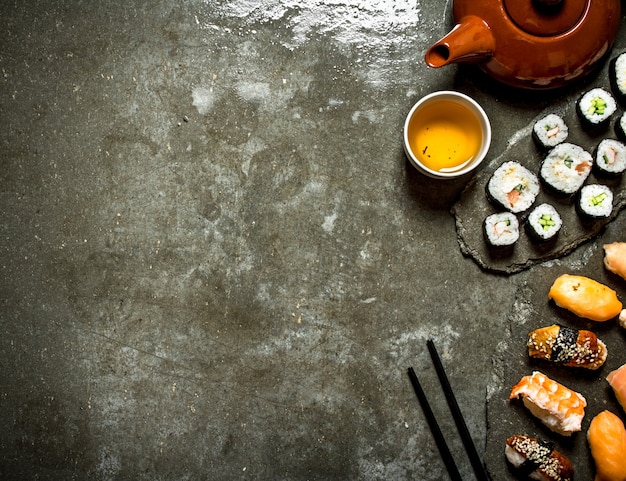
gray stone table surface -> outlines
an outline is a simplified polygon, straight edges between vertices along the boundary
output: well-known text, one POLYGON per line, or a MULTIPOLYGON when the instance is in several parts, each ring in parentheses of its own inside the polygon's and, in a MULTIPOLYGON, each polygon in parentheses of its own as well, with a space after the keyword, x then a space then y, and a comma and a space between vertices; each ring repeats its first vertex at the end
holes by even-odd
MULTIPOLYGON (((536 424, 504 399, 511 379, 526 368, 522 337, 545 307, 544 289, 559 272, 582 272, 602 277, 601 244, 624 239, 626 221, 623 211, 600 233, 564 256, 508 276, 488 272, 461 251, 451 210, 470 178, 447 182, 433 181, 415 172, 404 155, 400 136, 407 111, 421 96, 439 89, 456 89, 477 98, 492 120, 494 135, 488 162, 499 158, 539 114, 585 90, 605 70, 559 92, 521 92, 496 84, 471 65, 429 70, 422 60, 426 48, 450 29, 450 3, 421 0, 292 0, 18 1, 0 1, 0 180, 0 478, 56 480, 443 480, 447 475, 405 370, 415 366, 465 479, 473 478, 426 349, 426 339, 434 339, 480 453, 484 453, 495 480, 513 479, 502 457, 503 440, 514 422, 536 424)), ((610 342, 621 353, 624 338, 613 324, 610 342)), ((626 49, 626 34, 621 29, 613 53, 626 49)), ((623 300, 626 286, 610 278, 623 300)), ((575 460, 589 472, 589 458, 575 460)))

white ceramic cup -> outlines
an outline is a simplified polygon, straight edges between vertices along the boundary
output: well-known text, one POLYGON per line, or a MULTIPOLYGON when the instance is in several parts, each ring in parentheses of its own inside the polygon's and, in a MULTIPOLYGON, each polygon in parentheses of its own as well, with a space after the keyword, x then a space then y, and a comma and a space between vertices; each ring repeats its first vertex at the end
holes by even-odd
MULTIPOLYGON (((443 179, 457 178, 470 172, 481 164, 488 152, 491 141, 491 125, 485 112, 476 101, 464 94, 453 91, 439 91, 424 96, 413 106, 407 116, 404 126, 404 149, 410 161, 419 171, 432 178, 443 179), (460 156, 454 165, 438 166, 429 161, 426 156, 442 154, 445 149, 454 149, 454 154, 460 156), (433 129, 445 134, 438 137, 447 139, 437 148, 428 144, 426 134, 417 135, 418 131, 424 133, 424 128, 428 122, 433 122, 433 129), (472 146, 467 151, 472 153, 464 156, 462 151, 465 146, 472 146), (433 115, 433 111, 439 111, 441 115, 433 115), (445 130, 449 128, 450 133, 445 130), (454 145, 461 148, 452 147, 454 145)), ((451 158, 448 150, 446 150, 447 161, 451 158)))

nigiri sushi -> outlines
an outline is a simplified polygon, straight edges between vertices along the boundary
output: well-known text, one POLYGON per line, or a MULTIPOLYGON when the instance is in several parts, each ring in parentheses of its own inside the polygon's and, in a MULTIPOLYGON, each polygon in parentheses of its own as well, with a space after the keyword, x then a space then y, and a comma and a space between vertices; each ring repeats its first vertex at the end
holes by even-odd
POLYGON ((609 373, 606 378, 613 390, 618 401, 626 412, 626 363, 619 368, 609 373))
POLYGON ((509 399, 521 398, 525 407, 544 424, 553 431, 564 436, 569 436, 573 433, 581 430, 582 421, 585 413, 586 401, 582 395, 552 380, 536 370, 532 375, 523 377, 512 389, 509 399))
POLYGON ((592 279, 582 276, 563 274, 556 279, 549 291, 548 298, 553 300, 558 306, 566 309, 581 317, 601 322, 614 318, 619 315, 622 309, 622 303, 618 300, 616 292, 608 287, 592 279))
POLYGON ((607 347, 592 331, 581 330, 559 325, 553 325, 530 332, 527 344, 529 357, 546 360, 569 367, 580 367, 595 370, 603 365, 607 357, 607 347))
POLYGON ((543 481, 571 481, 573 478, 574 470, 572 465, 568 458, 555 450, 553 444, 525 435, 515 435, 510 437, 506 440, 505 455, 508 461, 521 474, 533 479, 543 481))
POLYGON ((587 438, 596 467, 596 472, 595 481, 626 481, 626 430, 623 423, 619 417, 609 411, 605 410, 600 413, 592 419, 587 435, 587 438))
POLYGON ((605 254, 604 261, 605 267, 610 271, 626 279, 626 242, 615 242, 603 246, 605 254))

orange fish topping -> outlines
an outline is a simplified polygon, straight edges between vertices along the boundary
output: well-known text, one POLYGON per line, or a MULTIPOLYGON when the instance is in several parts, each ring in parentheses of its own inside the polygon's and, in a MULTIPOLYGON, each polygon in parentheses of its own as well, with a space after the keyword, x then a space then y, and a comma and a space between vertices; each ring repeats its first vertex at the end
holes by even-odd
POLYGON ((567 309, 580 317, 602 322, 614 318, 619 315, 622 309, 622 303, 618 300, 616 292, 608 287, 592 279, 582 276, 564 274, 556 279, 549 291, 548 298, 553 300, 560 307, 567 309))

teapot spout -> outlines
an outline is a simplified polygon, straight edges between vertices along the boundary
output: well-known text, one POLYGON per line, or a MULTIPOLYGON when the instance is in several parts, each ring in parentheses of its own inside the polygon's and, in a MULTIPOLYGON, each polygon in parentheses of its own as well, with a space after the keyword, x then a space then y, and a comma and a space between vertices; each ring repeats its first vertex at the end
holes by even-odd
POLYGON ((459 23, 445 36, 426 51, 425 60, 428 66, 438 68, 453 63, 461 62, 466 63, 475 63, 483 61, 493 55, 495 47, 495 40, 492 31, 483 19, 472 14, 461 19, 459 23))

